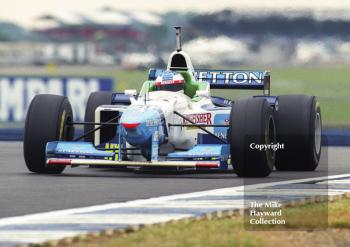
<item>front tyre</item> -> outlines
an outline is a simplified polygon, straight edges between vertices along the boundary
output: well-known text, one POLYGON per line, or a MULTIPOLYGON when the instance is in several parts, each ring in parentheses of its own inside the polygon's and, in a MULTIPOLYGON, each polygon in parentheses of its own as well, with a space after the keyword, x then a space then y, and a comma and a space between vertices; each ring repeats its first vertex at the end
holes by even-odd
POLYGON ((264 148, 263 150, 257 149, 257 145, 267 145, 265 146, 275 143, 275 127, 272 109, 268 102, 262 98, 250 98, 250 99, 235 101, 231 110, 230 121, 230 125, 228 133, 228 138, 231 150, 231 161, 235 171, 239 177, 267 177, 271 172, 275 162, 275 152, 273 148, 264 148))
POLYGON ((36 173, 51 174, 59 174, 64 170, 65 166, 46 166, 46 153, 45 151, 47 142, 54 141, 68 141, 73 139, 74 133, 74 128, 70 125, 66 125, 67 122, 73 120, 73 115, 71 106, 67 98, 62 96, 46 94, 42 94, 34 97, 29 107, 25 123, 23 151, 24 151, 24 157, 27 168, 32 172, 36 173))

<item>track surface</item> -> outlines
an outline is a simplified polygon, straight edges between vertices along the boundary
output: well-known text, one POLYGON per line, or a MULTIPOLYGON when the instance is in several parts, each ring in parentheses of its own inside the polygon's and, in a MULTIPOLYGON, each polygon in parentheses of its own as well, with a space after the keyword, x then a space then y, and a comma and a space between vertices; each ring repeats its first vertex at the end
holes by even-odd
POLYGON ((331 147, 322 149, 324 156, 317 172, 273 172, 268 178, 254 179, 241 179, 231 172, 220 173, 176 172, 148 172, 120 171, 113 169, 67 168, 62 175, 42 175, 32 174, 27 171, 23 158, 21 142, 0 142, 0 164, 1 168, 0 179, 0 218, 70 208, 81 207, 114 202, 118 202, 155 197, 174 194, 237 186, 244 184, 252 184, 322 176, 349 173, 350 148, 331 147))

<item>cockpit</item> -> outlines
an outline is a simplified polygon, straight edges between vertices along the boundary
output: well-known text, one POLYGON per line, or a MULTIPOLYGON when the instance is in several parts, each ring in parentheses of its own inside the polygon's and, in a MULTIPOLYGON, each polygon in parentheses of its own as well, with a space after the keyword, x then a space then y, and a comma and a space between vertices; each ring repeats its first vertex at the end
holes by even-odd
POLYGON ((207 91, 210 95, 210 86, 208 82, 204 81, 197 81, 194 76, 195 72, 190 58, 188 54, 182 51, 181 42, 181 27, 176 27, 176 49, 169 57, 167 66, 167 70, 151 69, 149 72, 149 76, 148 81, 145 82, 141 90, 140 95, 141 95, 147 92, 157 91, 160 88, 155 85, 156 79, 164 73, 169 73, 169 71, 178 74, 182 77, 184 81, 183 90, 184 94, 191 98, 193 101, 197 101, 203 98, 196 95, 197 91, 207 91))

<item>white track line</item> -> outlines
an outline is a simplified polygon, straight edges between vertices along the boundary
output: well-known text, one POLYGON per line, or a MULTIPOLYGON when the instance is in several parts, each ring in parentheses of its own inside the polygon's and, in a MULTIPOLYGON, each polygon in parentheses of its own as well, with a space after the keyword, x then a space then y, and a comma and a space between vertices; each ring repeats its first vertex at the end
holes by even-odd
POLYGON ((73 237, 80 234, 89 233, 86 231, 41 231, 38 235, 38 231, 20 231, 22 232, 14 231, 1 231, 0 234, 0 247, 1 245, 1 241, 6 240, 3 242, 17 242, 18 244, 23 243, 41 243, 47 241, 48 239, 53 240, 58 240, 67 237, 73 237))

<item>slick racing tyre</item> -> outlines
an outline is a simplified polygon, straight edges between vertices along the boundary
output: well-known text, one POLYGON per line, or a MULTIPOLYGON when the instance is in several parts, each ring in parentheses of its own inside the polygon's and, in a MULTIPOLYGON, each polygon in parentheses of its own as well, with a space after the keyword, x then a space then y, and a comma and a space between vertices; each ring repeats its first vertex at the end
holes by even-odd
POLYGON ((279 170, 302 171, 312 171, 316 169, 320 160, 321 150, 321 137, 322 127, 320 107, 319 104, 314 96, 299 95, 283 95, 278 97, 278 107, 275 113, 277 140, 279 143, 284 144, 284 149, 277 150, 276 157, 276 169, 279 170))
POLYGON ((74 135, 74 128, 70 125, 66 125, 67 121, 72 121, 73 115, 71 105, 66 97, 56 95, 42 94, 34 97, 29 107, 25 122, 24 139, 24 157, 27 167, 31 172, 47 174, 59 174, 64 170, 65 166, 52 166, 48 167, 46 164, 45 150, 47 142, 54 141, 63 140, 67 141, 72 139, 74 135))
POLYGON ((231 152, 231 161, 234 169, 238 176, 243 177, 267 177, 271 172, 275 162, 275 151, 271 148, 258 149, 259 146, 267 147, 267 145, 275 142, 275 127, 272 109, 268 102, 262 98, 250 98, 250 99, 235 101, 231 109, 230 122, 230 126, 228 132, 228 140, 230 144, 231 152))
MULTIPOLYGON (((84 118, 85 122, 95 122, 95 112, 96 108, 102 105, 110 105, 112 101, 112 92, 106 92, 103 91, 99 92, 95 92, 91 93, 88 99, 86 107, 85 116, 84 118)), ((93 130, 96 127, 93 125, 85 125, 84 128, 84 134, 88 133, 88 132, 93 130)), ((89 142, 94 142, 94 133, 92 133, 87 136, 84 139, 89 142)))

